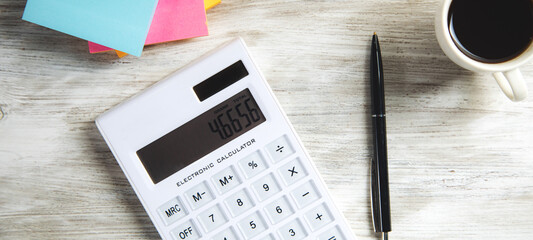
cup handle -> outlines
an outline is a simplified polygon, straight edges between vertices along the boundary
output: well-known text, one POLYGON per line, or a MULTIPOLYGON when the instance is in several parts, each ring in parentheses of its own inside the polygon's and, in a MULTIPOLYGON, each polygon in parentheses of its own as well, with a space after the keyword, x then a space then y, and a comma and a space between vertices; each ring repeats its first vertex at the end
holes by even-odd
POLYGON ((523 77, 519 69, 518 68, 505 72, 497 72, 493 73, 493 75, 501 89, 507 97, 511 100, 516 102, 524 100, 528 96, 528 91, 527 86, 523 77))

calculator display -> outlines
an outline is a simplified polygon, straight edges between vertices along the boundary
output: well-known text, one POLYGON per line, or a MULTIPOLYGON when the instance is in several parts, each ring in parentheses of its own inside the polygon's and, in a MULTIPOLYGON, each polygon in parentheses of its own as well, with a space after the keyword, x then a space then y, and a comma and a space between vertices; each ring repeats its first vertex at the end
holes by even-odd
POLYGON ((257 126, 267 120, 249 90, 245 89, 186 123, 182 125, 137 151, 137 155, 154 183, 158 183, 178 171, 257 126))

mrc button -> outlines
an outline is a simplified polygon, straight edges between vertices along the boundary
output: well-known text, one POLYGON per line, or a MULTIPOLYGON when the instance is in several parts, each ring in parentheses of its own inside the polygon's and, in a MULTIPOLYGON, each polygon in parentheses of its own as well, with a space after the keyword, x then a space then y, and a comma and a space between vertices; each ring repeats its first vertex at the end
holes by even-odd
POLYGON ((187 211, 186 210, 177 197, 176 197, 165 203, 158 208, 158 212, 160 216, 167 226, 187 215, 187 211))

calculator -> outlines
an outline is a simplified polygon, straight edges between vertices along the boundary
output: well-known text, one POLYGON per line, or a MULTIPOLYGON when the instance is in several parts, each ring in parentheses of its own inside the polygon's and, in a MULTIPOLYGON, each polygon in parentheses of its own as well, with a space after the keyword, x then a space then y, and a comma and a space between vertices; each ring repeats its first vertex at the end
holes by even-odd
POLYGON ((160 235, 162 239, 185 240, 205 239, 210 240, 265 239, 295 240, 302 239, 337 240, 356 239, 341 212, 337 209, 318 172, 270 88, 249 54, 243 40, 238 38, 211 52, 126 101, 98 116, 96 125, 112 152, 160 235))

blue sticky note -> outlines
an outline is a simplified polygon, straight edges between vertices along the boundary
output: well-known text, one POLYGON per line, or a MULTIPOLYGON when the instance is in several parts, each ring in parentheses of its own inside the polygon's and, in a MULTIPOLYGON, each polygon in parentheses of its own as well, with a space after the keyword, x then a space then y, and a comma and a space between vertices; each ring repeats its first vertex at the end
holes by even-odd
POLYGON ((140 57, 157 4, 158 0, 28 0, 26 6, 22 19, 28 21, 71 35, 125 52, 140 57))

